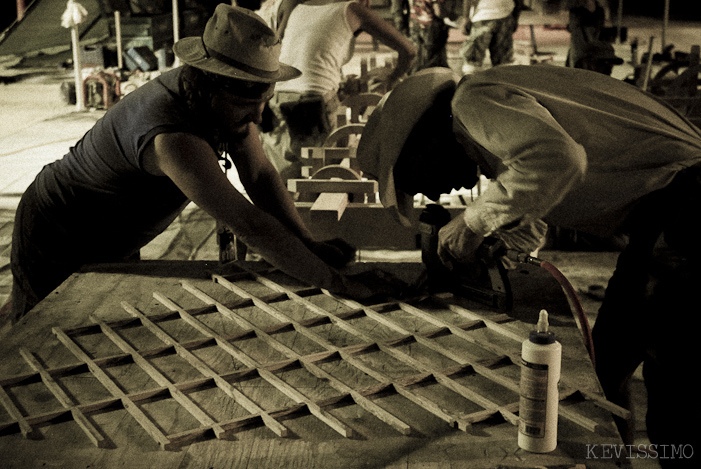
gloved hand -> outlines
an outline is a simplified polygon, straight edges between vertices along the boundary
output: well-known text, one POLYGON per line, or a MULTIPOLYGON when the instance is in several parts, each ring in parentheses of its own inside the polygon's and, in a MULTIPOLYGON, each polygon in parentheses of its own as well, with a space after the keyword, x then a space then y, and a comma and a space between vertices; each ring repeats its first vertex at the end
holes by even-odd
POLYGON ((344 278, 344 290, 343 295, 359 301, 370 302, 380 302, 387 301, 391 298, 398 299, 412 293, 408 284, 390 273, 379 269, 373 269, 358 274, 346 275, 344 278))
POLYGON ((310 241, 306 243, 309 249, 326 263, 335 268, 341 268, 350 262, 355 259, 356 252, 356 248, 339 238, 335 238, 323 242, 315 241, 310 241))
POLYGON ((473 232, 466 224, 462 216, 457 216, 444 226, 440 230, 438 234, 438 255, 443 264, 451 270, 454 268, 456 263, 463 264, 469 264, 475 262, 475 252, 484 240, 484 237, 473 232))

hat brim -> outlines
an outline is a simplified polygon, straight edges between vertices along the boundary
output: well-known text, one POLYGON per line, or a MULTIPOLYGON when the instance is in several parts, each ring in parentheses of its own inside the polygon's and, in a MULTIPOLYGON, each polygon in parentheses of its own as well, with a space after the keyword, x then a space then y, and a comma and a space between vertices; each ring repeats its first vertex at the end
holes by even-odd
POLYGON ((422 70, 408 77, 383 97, 374 110, 364 128, 359 142, 356 156, 360 169, 378 180, 380 201, 384 207, 388 209, 395 219, 404 226, 411 226, 410 214, 413 209, 413 196, 396 189, 393 171, 398 158, 410 133, 423 114, 431 107, 439 94, 448 89, 455 89, 460 77, 447 67, 436 67, 422 70))
POLYGON ((187 37, 180 40, 174 44, 173 49, 176 56, 184 63, 209 72, 237 79, 265 83, 271 83, 290 80, 300 76, 302 72, 295 68, 286 64, 280 63, 278 71, 258 74, 248 71, 243 70, 210 56, 205 49, 201 37, 187 37))

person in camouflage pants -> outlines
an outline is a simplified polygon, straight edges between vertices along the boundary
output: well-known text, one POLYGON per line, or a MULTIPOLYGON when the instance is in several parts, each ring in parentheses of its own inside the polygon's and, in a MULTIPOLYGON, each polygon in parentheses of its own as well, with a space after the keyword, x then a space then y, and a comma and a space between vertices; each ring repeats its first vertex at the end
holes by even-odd
POLYGON ((491 64, 496 65, 507 64, 513 62, 513 34, 518 25, 518 12, 517 3, 512 0, 465 0, 463 4, 463 33, 467 36, 461 47, 460 54, 465 60, 463 72, 468 73, 482 68, 487 50, 489 51, 491 64))

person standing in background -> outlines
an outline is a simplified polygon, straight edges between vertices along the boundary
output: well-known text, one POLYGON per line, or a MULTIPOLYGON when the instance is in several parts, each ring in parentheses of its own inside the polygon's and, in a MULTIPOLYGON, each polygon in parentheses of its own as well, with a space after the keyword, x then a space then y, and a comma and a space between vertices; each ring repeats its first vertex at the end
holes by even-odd
POLYGON ((513 34, 518 26, 518 17, 522 8, 522 0, 463 0, 463 33, 467 36, 460 50, 460 54, 464 59, 463 74, 471 73, 482 68, 487 51, 489 51, 492 66, 513 63, 513 34))
POLYGON ((263 143, 269 158, 284 180, 301 177, 301 148, 322 145, 330 132, 336 128, 336 111, 339 105, 338 91, 342 80, 342 66, 350 61, 354 52, 355 38, 363 31, 398 53, 397 65, 385 78, 386 89, 391 89, 409 71, 417 53, 416 48, 410 40, 368 7, 367 1, 310 0, 295 6, 285 14, 277 29, 278 35, 282 37, 281 60, 300 70, 302 75, 283 84, 279 83, 269 104, 274 114, 272 131, 263 134, 263 143))
POLYGON ((567 0, 564 5, 567 8, 569 17, 567 28, 571 35, 570 42, 566 65, 570 67, 581 68, 580 61, 586 54, 588 45, 600 40, 601 32, 605 24, 605 20, 606 14, 604 9, 597 0, 567 0))
POLYGON ((445 22, 446 13, 444 0, 412 0, 411 5, 410 25, 411 39, 417 47, 418 54, 412 72, 431 67, 448 67, 446 47, 449 33, 449 27, 445 22))

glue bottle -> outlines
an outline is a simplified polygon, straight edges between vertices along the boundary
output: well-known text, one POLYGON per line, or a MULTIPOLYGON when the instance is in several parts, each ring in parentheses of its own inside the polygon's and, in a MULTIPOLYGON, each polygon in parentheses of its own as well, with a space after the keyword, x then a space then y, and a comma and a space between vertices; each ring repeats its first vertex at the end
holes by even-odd
POLYGON ((554 333, 548 331, 548 312, 541 309, 538 322, 535 330, 530 332, 529 339, 523 342, 522 349, 522 365, 520 387, 519 422, 518 441, 519 447, 530 452, 544 453, 553 451, 557 445, 557 431, 559 396, 558 385, 560 377, 562 347, 560 343, 556 341, 554 333))

